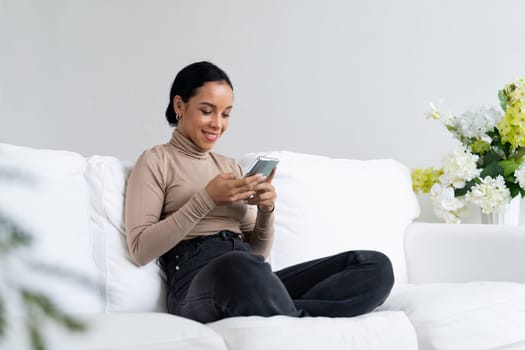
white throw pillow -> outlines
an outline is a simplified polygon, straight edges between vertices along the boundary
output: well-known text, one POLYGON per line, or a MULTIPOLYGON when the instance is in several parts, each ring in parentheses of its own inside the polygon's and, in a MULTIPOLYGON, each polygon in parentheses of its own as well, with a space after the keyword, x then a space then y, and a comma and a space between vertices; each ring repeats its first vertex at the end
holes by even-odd
POLYGON ((65 312, 97 312, 102 310, 101 288, 92 256, 92 241, 89 219, 89 200, 87 188, 83 178, 86 161, 81 155, 71 152, 33 149, 6 144, 0 144, 0 212, 28 232, 33 238, 32 244, 27 248, 15 251, 0 263, 2 279, 8 279, 7 286, 1 286, 0 291, 5 287, 9 290, 2 291, 9 301, 5 304, 10 308, 9 313, 20 314, 24 313, 20 300, 13 292, 16 288, 26 287, 33 291, 45 294, 65 312), (23 259, 38 262, 35 267, 22 262, 23 259))
POLYGON ((134 264, 129 254, 126 242, 124 220, 124 203, 126 182, 132 164, 124 163, 113 157, 105 156, 94 156, 89 158, 85 176, 90 194, 92 214, 91 219, 94 241, 94 255, 98 271, 102 274, 106 288, 105 293, 107 311, 137 312, 158 311, 166 311, 166 288, 163 279, 163 273, 157 264, 153 262, 141 267, 134 264))
POLYGON ((273 183, 277 192, 277 199, 275 213, 275 238, 270 260, 274 270, 278 270, 294 264, 348 250, 377 250, 386 254, 392 260, 396 282, 407 282, 406 265, 403 244, 404 231, 409 223, 420 214, 417 199, 412 190, 410 172, 403 164, 390 159, 365 161, 344 159, 335 159, 322 156, 282 151, 255 154, 247 154, 241 158, 240 162, 244 167, 251 162, 255 156, 262 155, 278 158, 280 162, 273 183))

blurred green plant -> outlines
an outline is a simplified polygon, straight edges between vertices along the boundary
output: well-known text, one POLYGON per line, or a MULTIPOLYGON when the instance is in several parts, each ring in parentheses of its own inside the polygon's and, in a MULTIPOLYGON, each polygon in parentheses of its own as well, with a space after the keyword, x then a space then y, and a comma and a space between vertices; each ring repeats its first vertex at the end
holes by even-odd
MULTIPOLYGON (((86 324, 78 319, 63 312, 45 295, 20 286, 15 286, 9 292, 20 299, 25 311, 24 324, 32 350, 46 350, 45 338, 42 333, 43 326, 49 319, 70 331, 77 332, 86 330, 86 324)), ((15 255, 19 249, 31 247, 32 236, 0 210, 0 267, 4 268, 9 258, 19 259, 21 263, 30 265, 33 269, 43 273, 59 275, 83 283, 91 284, 73 272, 27 259, 20 259, 15 255)), ((6 297, 0 288, 0 343, 5 336, 9 325, 9 320, 7 316, 6 297)), ((0 169, 0 181, 18 181, 30 183, 30 178, 9 169, 0 169)), ((8 280, 8 274, 2 273, 0 280, 4 286, 13 285, 8 280)))

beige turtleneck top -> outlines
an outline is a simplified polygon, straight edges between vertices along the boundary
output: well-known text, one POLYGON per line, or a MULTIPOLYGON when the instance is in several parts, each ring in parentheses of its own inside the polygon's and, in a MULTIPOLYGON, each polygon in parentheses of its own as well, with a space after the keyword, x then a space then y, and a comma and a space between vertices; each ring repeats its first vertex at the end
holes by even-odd
MULTIPOLYGON (((125 202, 125 222, 128 247, 133 260, 139 265, 143 265, 161 256, 182 240, 216 233, 222 230, 228 230, 238 233, 243 233, 250 244, 256 239, 258 244, 270 245, 273 237, 273 213, 265 213, 256 210, 255 206, 246 205, 241 200, 230 205, 217 206, 205 190, 206 185, 219 173, 232 172, 241 178, 243 170, 235 160, 215 153, 202 151, 191 141, 174 129, 171 140, 165 144, 156 146, 142 153, 133 168, 127 182, 125 202)), ((261 250, 267 251, 270 247, 265 247, 261 250)))

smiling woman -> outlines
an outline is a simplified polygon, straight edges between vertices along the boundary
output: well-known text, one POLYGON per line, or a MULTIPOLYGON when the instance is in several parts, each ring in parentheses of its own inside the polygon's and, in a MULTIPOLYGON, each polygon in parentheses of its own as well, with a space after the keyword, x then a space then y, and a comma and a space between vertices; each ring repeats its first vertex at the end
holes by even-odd
POLYGON ((197 62, 182 69, 177 75, 172 86, 166 116, 169 123, 176 127, 169 142, 147 150, 139 157, 127 181, 125 204, 125 218, 127 241, 131 256, 137 264, 144 265, 157 258, 167 275, 168 289, 168 312, 202 322, 212 322, 226 317, 256 315, 327 316, 353 316, 370 311, 385 300, 393 284, 392 266, 388 258, 382 253, 371 251, 351 251, 289 267, 274 273, 265 259, 269 255, 274 235, 274 212, 276 193, 272 182, 276 167, 267 177, 257 174, 243 177, 243 170, 234 159, 210 152, 227 129, 233 102, 233 87, 226 73, 210 62, 197 62))

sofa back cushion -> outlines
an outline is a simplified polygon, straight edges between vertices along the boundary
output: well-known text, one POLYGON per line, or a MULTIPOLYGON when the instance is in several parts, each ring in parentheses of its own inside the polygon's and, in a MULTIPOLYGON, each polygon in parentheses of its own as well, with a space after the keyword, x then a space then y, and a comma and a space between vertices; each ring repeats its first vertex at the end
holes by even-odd
POLYGON ((116 158, 107 156, 92 156, 88 160, 85 176, 90 195, 92 232, 95 263, 98 271, 102 278, 106 287, 104 294, 106 302, 105 307, 106 311, 133 312, 166 311, 166 288, 163 279, 163 273, 155 262, 139 267, 133 263, 128 250, 125 236, 124 215, 124 201, 126 181, 132 164, 120 161, 116 158))
POLYGON ((404 231, 410 222, 420 214, 417 199, 412 190, 409 170, 402 164, 391 159, 362 161, 360 160, 336 159, 321 156, 282 151, 247 154, 240 159, 241 165, 246 166, 258 155, 264 155, 281 159, 273 183, 277 192, 275 215, 275 238, 270 260, 274 270, 278 270, 294 264, 348 250, 368 249, 380 251, 388 255, 392 262, 397 283, 407 281, 405 256, 403 246, 404 231))
POLYGON ((8 300, 9 313, 24 314, 24 307, 14 291, 19 288, 28 288, 35 292, 45 294, 65 312, 97 312, 103 310, 102 287, 92 258, 92 247, 93 239, 90 228, 89 194, 83 175, 87 163, 84 157, 73 152, 41 150, 4 144, 0 144, 0 212, 7 218, 32 236, 32 242, 28 248, 12 250, 7 259, 2 259, 0 266, 3 270, 1 279, 7 284, 8 291, 1 291, 8 300))

